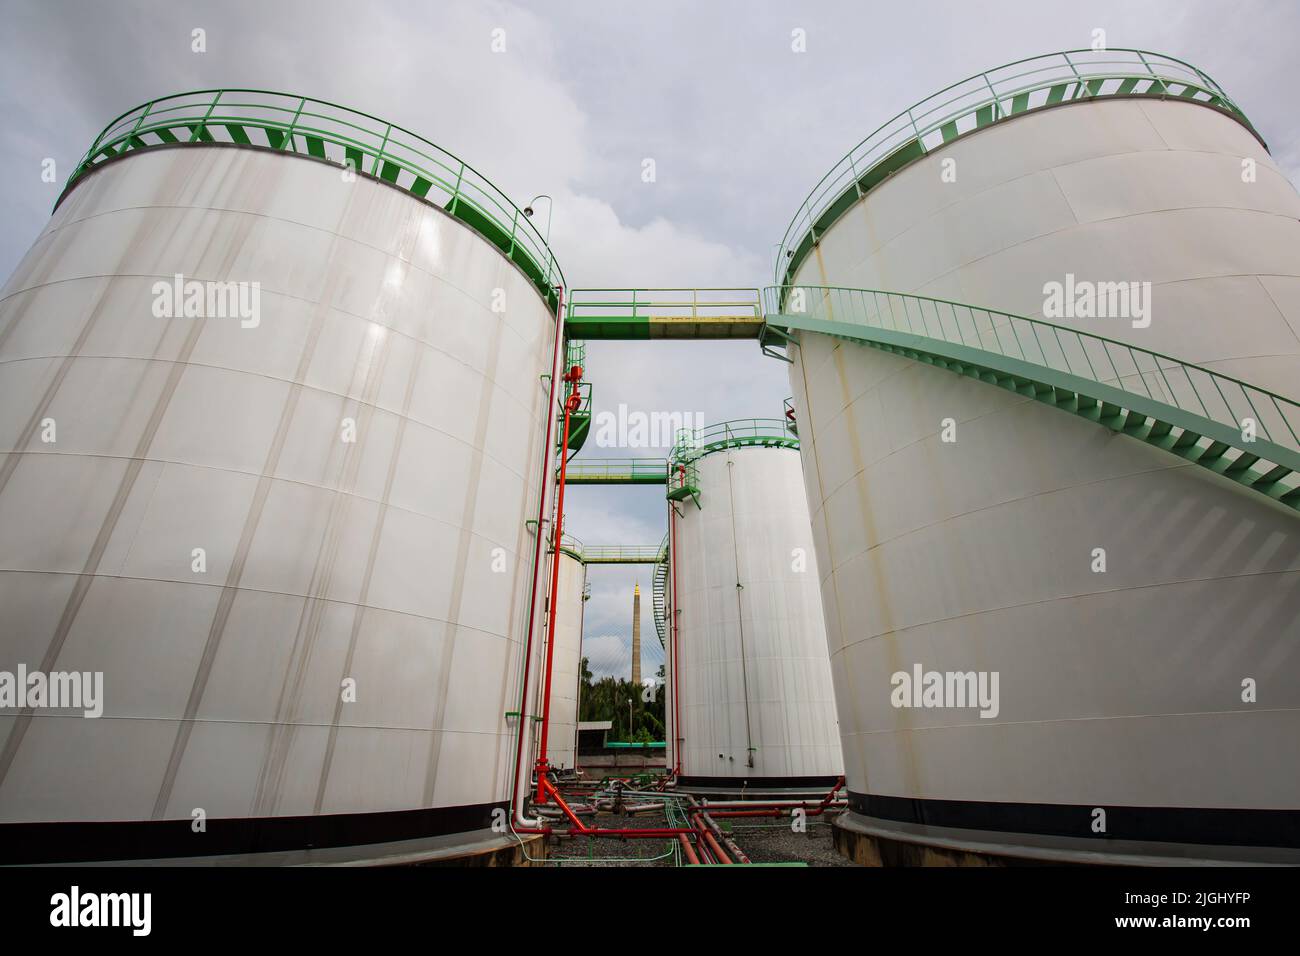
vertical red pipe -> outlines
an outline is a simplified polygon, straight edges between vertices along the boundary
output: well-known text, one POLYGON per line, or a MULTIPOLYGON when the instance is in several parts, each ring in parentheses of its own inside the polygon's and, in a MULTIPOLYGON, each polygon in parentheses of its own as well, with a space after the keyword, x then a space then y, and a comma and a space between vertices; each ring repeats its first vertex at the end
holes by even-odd
POLYGON ((680 720, 680 651, 679 646, 676 601, 677 597, 676 574, 676 565, 675 520, 676 514, 675 503, 669 500, 670 546, 669 557, 671 581, 671 629, 673 674, 671 675, 673 686, 674 776, 680 776, 681 768, 681 744, 682 736, 680 720))
MULTIPOLYGON (((543 697, 543 708, 540 743, 536 766, 539 779, 547 772, 549 766, 547 757, 555 635, 558 606, 558 583, 560 559, 560 547, 563 530, 565 483, 567 468, 567 445, 569 437, 571 414, 578 402, 577 378, 582 372, 577 366, 566 372, 564 380, 570 384, 570 393, 566 398, 563 437, 560 447, 560 469, 557 484, 557 501, 552 543, 552 568, 547 635, 547 648, 543 697)), ((547 802, 547 789, 539 785, 537 801, 543 804, 547 802)))
POLYGON ((531 648, 534 635, 537 586, 541 568, 540 561, 546 511, 547 493, 552 466, 551 437, 555 419, 554 400, 558 383, 560 350, 562 346, 564 329, 563 324, 564 288, 557 285, 557 305, 555 339, 546 409, 546 428, 543 455, 543 471, 539 502, 533 571, 519 715, 519 728, 516 751, 515 779, 512 785, 512 800, 515 822, 528 828, 528 822, 523 819, 520 781, 523 777, 523 743, 528 727, 528 692, 531 667, 531 648))

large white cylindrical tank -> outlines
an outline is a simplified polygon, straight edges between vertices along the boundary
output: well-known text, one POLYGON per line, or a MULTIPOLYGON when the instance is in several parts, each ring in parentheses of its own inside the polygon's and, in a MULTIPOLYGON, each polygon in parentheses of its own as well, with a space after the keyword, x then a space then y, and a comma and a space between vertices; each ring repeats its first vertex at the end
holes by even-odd
POLYGON ((522 666, 543 449, 555 316, 531 280, 490 242, 436 206, 369 176, 345 176, 336 165, 268 150, 194 145, 132 152, 85 175, 64 199, 0 297, 0 575, 0 669, 103 672, 103 716, 71 720, 64 711, 0 710, 0 859, 190 857, 455 835, 458 844, 491 837, 492 814, 509 800, 522 666), (158 317, 158 290, 175 278, 260 284, 259 319, 158 317), (202 835, 189 825, 200 810, 208 822, 202 835))
POLYGON ((668 636, 669 701, 669 766, 677 764, 675 748, 680 747, 680 786, 689 789, 829 789, 843 770, 816 566, 796 442, 769 447, 723 444, 695 460, 699 495, 677 502, 673 533, 673 608, 678 632, 668 636))
MULTIPOLYGON (((859 834, 914 844, 1056 858, 1300 859, 1300 778, 1294 772, 1300 728, 1300 526, 1291 510, 1174 456, 997 387, 862 345, 803 332, 791 368, 837 691, 852 812, 839 822, 859 834), (997 712, 897 705, 892 694, 918 666, 925 672, 1000 675, 997 712), (947 419, 955 424, 955 442, 940 435, 947 419)), ((1251 131, 1229 114, 1185 99, 1114 98, 1069 102, 1005 120, 941 146, 876 186, 832 224, 797 270, 796 283, 914 292, 1042 318, 1046 284, 1067 280, 1151 282, 1150 324, 1139 328, 1128 318, 1051 320, 1171 355, 1294 397, 1300 378, 1300 198, 1251 131)))
POLYGON ((586 567, 580 558, 580 550, 562 547, 559 553, 559 567, 557 591, 557 613, 551 694, 550 725, 548 731, 547 759, 552 768, 572 770, 577 765, 577 736, 584 600, 586 581, 586 567))

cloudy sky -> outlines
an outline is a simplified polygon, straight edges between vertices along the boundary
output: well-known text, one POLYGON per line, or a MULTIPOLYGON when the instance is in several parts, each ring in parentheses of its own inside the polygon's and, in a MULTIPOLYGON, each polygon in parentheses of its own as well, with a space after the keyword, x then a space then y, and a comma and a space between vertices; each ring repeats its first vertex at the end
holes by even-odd
MULTIPOLYGON (((414 130, 473 164, 521 205, 539 192, 554 196, 552 241, 570 284, 579 287, 763 285, 770 279, 773 248, 804 195, 841 155, 883 121, 942 87, 1001 63, 1058 50, 1088 47, 1098 27, 1110 46, 1154 50, 1187 60, 1217 79, 1250 117, 1293 182, 1300 178, 1300 130, 1293 102, 1300 78, 1293 45, 1300 32, 1300 5, 1290 2, 970 2, 966 0, 746 2, 439 2, 108 0, 0 0, 0 274, 7 276, 46 221, 60 186, 41 181, 42 161, 54 158, 60 183, 103 125, 127 108, 171 92, 225 86, 267 88, 339 102, 414 130), (193 29, 206 30, 206 53, 191 50, 193 29), (655 159, 656 180, 641 181, 645 158, 655 159), (791 49, 794 30, 805 31, 806 53, 791 49), (491 49, 495 30, 504 30, 505 52, 491 49)), ((597 408, 701 413, 707 421, 779 415, 788 387, 784 366, 746 343, 592 344, 588 362, 597 408)), ((666 528, 662 491, 578 488, 569 497, 568 529, 587 543, 658 544, 666 528)), ((632 581, 648 584, 648 569, 593 568, 584 634, 597 673, 627 671, 632 581)), ((645 672, 653 673, 662 658, 647 611, 645 672)))

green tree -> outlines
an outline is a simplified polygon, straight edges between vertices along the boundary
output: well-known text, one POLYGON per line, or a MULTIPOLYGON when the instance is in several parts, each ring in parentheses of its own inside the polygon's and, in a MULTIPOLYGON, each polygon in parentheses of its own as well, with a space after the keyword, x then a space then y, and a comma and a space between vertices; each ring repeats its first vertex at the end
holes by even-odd
POLYGON ((582 682, 579 720, 608 720, 612 722, 610 739, 637 742, 651 742, 663 740, 665 732, 665 697, 663 681, 664 667, 660 666, 657 682, 647 687, 636 687, 631 681, 608 677, 594 680, 587 659, 583 657, 581 665, 582 682), (629 701, 631 701, 631 722, 629 726, 629 701))

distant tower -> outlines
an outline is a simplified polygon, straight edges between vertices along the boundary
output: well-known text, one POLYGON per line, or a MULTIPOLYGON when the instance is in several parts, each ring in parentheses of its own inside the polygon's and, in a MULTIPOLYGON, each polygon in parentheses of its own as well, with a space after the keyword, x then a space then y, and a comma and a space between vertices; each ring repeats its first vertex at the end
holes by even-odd
POLYGON ((641 682, 641 647, 640 624, 640 601, 639 582, 634 587, 632 635, 632 683, 638 686, 641 682))

